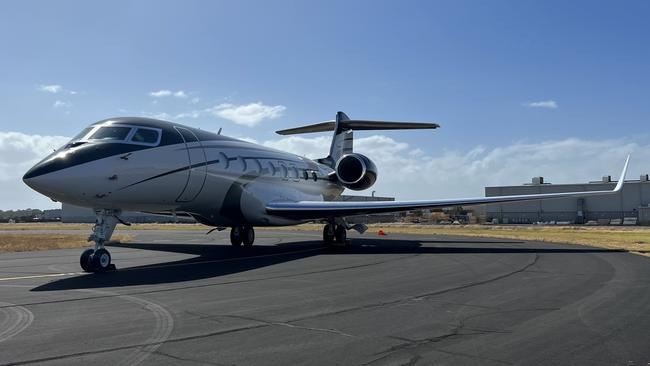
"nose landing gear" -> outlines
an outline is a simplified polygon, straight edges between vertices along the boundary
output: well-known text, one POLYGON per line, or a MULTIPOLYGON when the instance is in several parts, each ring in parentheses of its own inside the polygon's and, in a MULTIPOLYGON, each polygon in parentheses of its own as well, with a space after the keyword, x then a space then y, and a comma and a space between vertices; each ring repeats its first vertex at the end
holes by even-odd
POLYGON ((80 261, 80 265, 85 272, 103 272, 111 270, 115 270, 115 266, 111 262, 111 256, 109 251, 105 249, 104 244, 109 241, 117 223, 120 221, 117 215, 121 212, 118 210, 101 209, 95 210, 96 218, 96 222, 93 228, 93 233, 89 236, 88 241, 94 241, 95 245, 95 249, 87 249, 81 254, 80 261))

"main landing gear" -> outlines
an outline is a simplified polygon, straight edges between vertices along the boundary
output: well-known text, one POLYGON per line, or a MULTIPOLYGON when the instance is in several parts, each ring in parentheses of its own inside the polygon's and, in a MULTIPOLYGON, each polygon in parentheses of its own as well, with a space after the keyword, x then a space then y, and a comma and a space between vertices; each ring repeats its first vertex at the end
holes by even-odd
POLYGON ((95 248, 86 250, 81 254, 80 261, 80 265, 85 272, 102 272, 115 269, 115 267, 111 262, 111 257, 110 253, 104 246, 110 239, 117 223, 121 221, 118 218, 119 210, 100 209, 95 211, 96 217, 96 222, 93 228, 93 233, 89 236, 88 241, 93 241, 95 244, 95 248))
POLYGON ((329 223, 324 226, 323 233, 323 240, 325 245, 328 246, 338 245, 339 246, 345 246, 348 244, 347 235, 347 227, 343 224, 335 224, 329 223))
POLYGON ((368 229, 366 225, 358 223, 353 225, 349 225, 344 218, 337 218, 333 219, 330 219, 323 229, 323 241, 326 247, 331 247, 335 246, 340 247, 348 247, 351 241, 347 239, 347 230, 351 229, 356 231, 360 234, 362 234, 368 229))
POLYGON ((234 247, 238 247, 243 244, 245 247, 249 247, 253 245, 255 238, 255 234, 254 230, 252 226, 237 226, 232 228, 230 234, 230 239, 231 243, 234 247))

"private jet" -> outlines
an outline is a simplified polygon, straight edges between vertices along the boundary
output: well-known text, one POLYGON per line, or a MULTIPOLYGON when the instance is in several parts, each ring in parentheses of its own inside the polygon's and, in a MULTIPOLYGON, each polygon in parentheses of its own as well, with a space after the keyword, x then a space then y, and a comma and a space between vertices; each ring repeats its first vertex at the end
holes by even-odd
POLYGON ((23 180, 28 186, 53 200, 94 209, 96 221, 88 241, 95 245, 81 253, 80 264, 85 272, 101 272, 114 269, 109 251, 105 247, 118 223, 127 224, 120 216, 123 211, 136 211, 169 215, 189 215, 202 224, 221 230, 230 228, 230 241, 233 246, 252 246, 255 239, 254 227, 294 225, 309 222, 324 223, 322 235, 325 245, 348 246, 347 231, 352 229, 362 233, 368 228, 364 225, 347 223, 346 216, 447 207, 614 194, 621 190, 629 162, 629 155, 614 190, 432 200, 351 202, 336 200, 345 189, 364 190, 373 186, 378 176, 377 168, 370 158, 353 151, 353 130, 370 130, 436 129, 441 127, 435 123, 355 120, 338 111, 334 120, 278 131, 282 135, 334 131, 328 156, 315 160, 229 137, 176 123, 147 118, 131 117, 110 118, 90 125, 67 143, 35 165, 24 175, 23 180))

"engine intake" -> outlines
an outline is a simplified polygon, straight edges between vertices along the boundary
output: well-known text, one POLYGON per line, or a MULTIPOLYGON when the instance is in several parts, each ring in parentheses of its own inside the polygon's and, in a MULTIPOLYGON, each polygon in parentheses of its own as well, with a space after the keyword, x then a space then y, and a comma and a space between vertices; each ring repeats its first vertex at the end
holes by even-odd
POLYGON ((371 187, 375 182, 377 178, 377 169, 373 162, 364 155, 355 153, 342 156, 337 162, 335 168, 336 173, 339 180, 345 187, 354 190, 363 190, 371 187))

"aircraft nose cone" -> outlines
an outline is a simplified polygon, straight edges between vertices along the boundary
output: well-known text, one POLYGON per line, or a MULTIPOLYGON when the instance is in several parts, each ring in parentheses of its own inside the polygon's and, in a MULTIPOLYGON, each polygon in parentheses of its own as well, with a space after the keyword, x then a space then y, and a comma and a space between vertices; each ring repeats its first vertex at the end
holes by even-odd
POLYGON ((31 188, 38 192, 43 193, 43 175, 46 174, 44 165, 48 164, 39 163, 28 170, 22 178, 24 183, 31 188))
POLYGON ((23 181, 26 183, 32 180, 37 177, 45 174, 54 170, 52 165, 54 165, 52 161, 42 161, 35 165, 27 171, 23 177, 23 181))
POLYGON ((23 177, 23 182, 24 182, 29 185, 28 182, 32 180, 31 179, 40 174, 38 174, 38 165, 35 165, 26 172, 23 177))
POLYGON ((54 188, 53 185, 57 183, 52 174, 62 168, 57 165, 59 165, 55 159, 46 159, 46 160, 39 162, 26 172, 23 177, 23 182, 28 186, 36 191, 46 195, 54 188))

